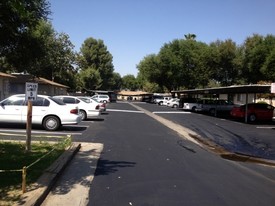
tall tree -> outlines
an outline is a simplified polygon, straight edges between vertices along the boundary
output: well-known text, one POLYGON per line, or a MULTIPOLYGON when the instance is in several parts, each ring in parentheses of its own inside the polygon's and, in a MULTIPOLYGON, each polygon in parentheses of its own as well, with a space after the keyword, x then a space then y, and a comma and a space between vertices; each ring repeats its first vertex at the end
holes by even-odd
POLYGON ((245 41, 243 45, 244 56, 243 59, 243 74, 245 74, 247 83, 252 83, 254 84, 263 79, 265 78, 260 70, 265 61, 266 55, 266 51, 263 43, 264 39, 264 37, 260 35, 256 34, 255 33, 252 37, 248 37, 245 41))
POLYGON ((39 77, 43 77, 74 88, 76 84, 76 82, 73 77, 76 73, 76 69, 73 65, 75 62, 76 55, 73 50, 74 46, 70 41, 68 35, 64 33, 58 34, 60 33, 55 32, 51 24, 43 20, 42 19, 36 27, 31 33, 33 40, 36 40, 34 44, 31 48, 34 55, 28 55, 30 54, 25 52, 24 48, 18 49, 11 54, 6 56, 9 63, 14 67, 17 72, 25 71, 31 74, 39 77))
MULTIPOLYGON (((92 68, 98 71, 102 80, 102 82, 99 89, 108 90, 111 88, 113 81, 113 73, 114 69, 113 64, 112 62, 113 58, 111 54, 107 49, 107 48, 102 40, 97 40, 93 38, 89 37, 91 38, 86 39, 82 45, 81 49, 80 47, 80 52, 78 60, 78 64, 81 71, 79 72, 82 72, 89 68, 92 68)), ((95 89, 93 88, 86 88, 89 89, 95 89)))
POLYGON ((196 35, 195 34, 187 33, 189 34, 185 34, 184 36, 186 40, 195 40, 196 39, 196 35))
POLYGON ((83 70, 77 75, 79 75, 78 79, 81 81, 78 84, 79 90, 84 91, 95 90, 100 89, 100 88, 102 84, 102 80, 99 72, 96 68, 90 67, 83 70))
POLYGON ((137 81, 134 75, 129 74, 122 77, 122 87, 123 89, 127 89, 133 91, 134 91, 139 88, 138 87, 137 81))
POLYGON ((164 83, 165 79, 165 76, 163 76, 160 70, 159 59, 157 55, 156 54, 152 54, 145 56, 139 63, 137 66, 137 67, 139 71, 138 74, 138 80, 140 85, 144 85, 147 83, 154 83, 158 85, 158 92, 162 92, 163 90, 164 83))
POLYGON ((159 53, 160 65, 160 69, 162 74, 165 78, 165 86, 169 91, 176 90, 180 88, 186 88, 190 89, 199 86, 205 86, 207 85, 211 70, 208 59, 209 55, 209 49, 207 45, 203 43, 188 39, 182 39, 178 40, 175 40, 168 44, 165 44, 161 49, 159 53))
POLYGON ((115 73, 114 71, 113 76, 110 81, 111 85, 112 86, 110 86, 112 90, 120 90, 122 86, 122 79, 120 74, 116 72, 115 73))
POLYGON ((211 43, 211 47, 216 49, 216 53, 215 54, 217 59, 216 66, 215 70, 216 70, 213 76, 215 80, 219 82, 222 86, 226 86, 234 84, 237 82, 239 72, 239 68, 236 60, 238 52, 238 47, 237 47, 235 42, 234 42, 230 39, 223 41, 219 41, 219 40, 213 43, 211 43))
POLYGON ((50 12, 49 9, 49 3, 45 0, 10 0, 6 1, 2 0, 0 4, 0 56, 4 56, 7 54, 11 53, 19 47, 25 44, 25 48, 28 48, 29 41, 26 41, 31 38, 30 33, 31 30, 36 27, 40 20, 42 19, 46 20, 50 12))
POLYGON ((264 40, 263 44, 265 49, 265 60, 263 64, 260 69, 261 73, 264 75, 264 79, 263 80, 270 82, 275 82, 275 36, 271 35, 267 35, 264 39, 264 40))

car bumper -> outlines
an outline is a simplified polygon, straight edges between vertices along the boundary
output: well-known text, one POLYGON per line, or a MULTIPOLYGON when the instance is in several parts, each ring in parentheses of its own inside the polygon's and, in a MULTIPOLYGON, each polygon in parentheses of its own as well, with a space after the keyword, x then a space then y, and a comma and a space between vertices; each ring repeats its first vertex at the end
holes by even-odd
POLYGON ((99 116, 101 113, 99 110, 97 111, 88 111, 87 113, 87 117, 90 118, 99 116))
POLYGON ((76 118, 66 119, 62 120, 61 123, 63 125, 68 125, 79 124, 82 120, 81 121, 81 117, 79 114, 76 118))

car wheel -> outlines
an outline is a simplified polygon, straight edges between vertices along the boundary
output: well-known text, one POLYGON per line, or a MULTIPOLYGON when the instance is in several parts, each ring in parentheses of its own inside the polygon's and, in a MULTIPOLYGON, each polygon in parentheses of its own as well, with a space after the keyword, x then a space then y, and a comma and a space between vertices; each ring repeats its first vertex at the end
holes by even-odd
POLYGON ((102 102, 106 104, 108 102, 106 100, 102 100, 104 101, 102 102))
POLYGON ((249 122, 255 122, 257 119, 256 115, 254 114, 250 114, 248 118, 249 122))
POLYGON ((59 118, 55 116, 49 116, 45 118, 43 122, 43 126, 46 130, 50 131, 54 131, 59 129, 61 125, 59 118))
POLYGON ((81 119, 82 121, 86 119, 87 117, 87 115, 85 111, 84 110, 80 110, 79 113, 81 117, 81 119))
POLYGON ((177 108, 178 106, 179 105, 175 104, 174 103, 173 108, 177 108))
POLYGON ((196 111, 196 107, 194 107, 196 106, 192 107, 191 111, 194 112, 196 111))
POLYGON ((162 106, 163 104, 162 100, 160 103, 159 101, 159 105, 162 106))

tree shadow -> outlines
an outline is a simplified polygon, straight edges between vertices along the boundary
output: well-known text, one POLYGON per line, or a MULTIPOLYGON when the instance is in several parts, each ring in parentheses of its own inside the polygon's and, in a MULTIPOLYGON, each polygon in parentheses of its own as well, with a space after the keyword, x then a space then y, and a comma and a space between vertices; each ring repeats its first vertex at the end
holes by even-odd
POLYGON ((117 172, 119 169, 120 168, 130 167, 134 167, 136 163, 135 162, 121 161, 113 161, 101 159, 98 160, 97 168, 95 172, 95 176, 106 175, 117 172))

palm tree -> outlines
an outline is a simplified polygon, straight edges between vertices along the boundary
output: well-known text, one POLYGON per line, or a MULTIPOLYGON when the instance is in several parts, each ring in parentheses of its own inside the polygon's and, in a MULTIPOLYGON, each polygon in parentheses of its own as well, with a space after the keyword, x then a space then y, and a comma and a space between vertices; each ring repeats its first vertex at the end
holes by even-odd
POLYGON ((195 34, 192 34, 188 33, 190 34, 185 34, 184 36, 186 40, 195 40, 196 36, 195 34))

